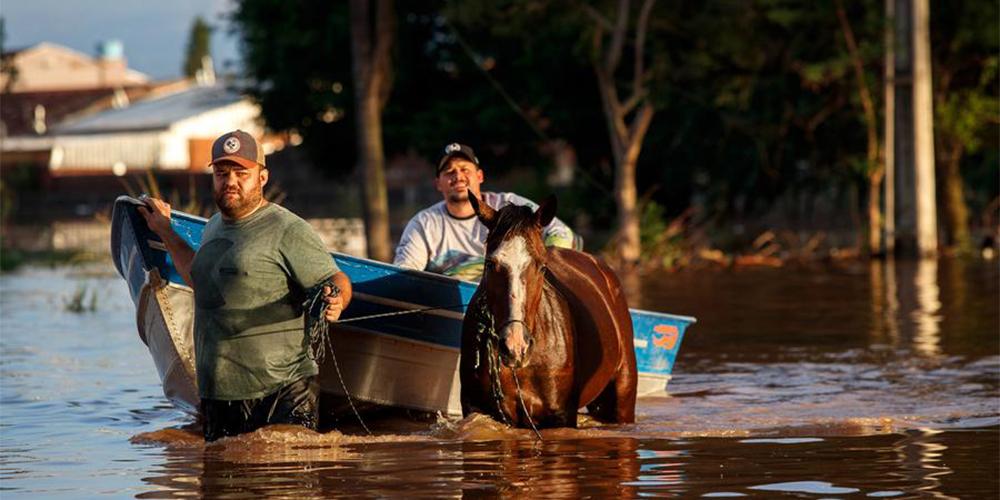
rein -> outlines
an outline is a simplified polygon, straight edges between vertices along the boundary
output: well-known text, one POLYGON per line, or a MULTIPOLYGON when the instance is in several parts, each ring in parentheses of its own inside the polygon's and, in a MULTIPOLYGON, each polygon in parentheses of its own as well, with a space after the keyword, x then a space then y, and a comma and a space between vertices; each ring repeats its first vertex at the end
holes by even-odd
MULTIPOLYGON (((476 315, 478 332, 481 338, 485 337, 486 358, 488 365, 488 371, 492 380, 493 395, 496 401, 497 409, 506 425, 512 426, 511 420, 503 409, 503 402, 504 396, 500 379, 500 370, 502 364, 499 360, 498 346, 499 342, 499 335, 495 326, 495 318, 487 307, 485 294, 481 294, 476 304, 470 309, 471 313, 476 315)), ((513 376, 518 397, 525 415, 535 434, 538 441, 544 441, 529 413, 523 398, 522 393, 515 369, 511 366, 511 372, 513 376)), ((482 356, 479 352, 479 348, 484 342, 479 342, 477 346, 477 354, 473 368, 478 368, 482 356)), ((513 320, 506 323, 501 327, 520 321, 527 329, 527 324, 520 320, 513 320)))
POLYGON ((462 303, 458 304, 446 306, 431 307, 409 310, 374 314, 338 320, 330 324, 337 324, 354 322, 378 318, 404 315, 420 313, 437 310, 449 310, 461 308, 467 306, 467 303, 462 303))

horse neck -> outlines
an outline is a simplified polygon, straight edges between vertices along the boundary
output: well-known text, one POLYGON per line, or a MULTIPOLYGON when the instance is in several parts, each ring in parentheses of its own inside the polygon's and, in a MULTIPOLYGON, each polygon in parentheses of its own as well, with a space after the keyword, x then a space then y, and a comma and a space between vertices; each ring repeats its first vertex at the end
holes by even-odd
POLYGON ((572 318, 565 298, 556 285, 551 281, 555 279, 551 273, 547 273, 543 281, 538 309, 535 313, 536 322, 535 329, 537 334, 542 335, 561 333, 565 329, 572 328, 572 318))

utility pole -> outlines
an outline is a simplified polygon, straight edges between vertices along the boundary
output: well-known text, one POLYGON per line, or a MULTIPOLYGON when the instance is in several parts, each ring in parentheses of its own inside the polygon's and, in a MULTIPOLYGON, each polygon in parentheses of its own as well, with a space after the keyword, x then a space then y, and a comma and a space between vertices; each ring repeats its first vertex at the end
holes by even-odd
POLYGON ((893 109, 894 124, 892 128, 894 185, 887 184, 887 189, 895 189, 895 245, 903 256, 933 257, 937 255, 937 218, 934 155, 932 87, 928 0, 886 0, 894 3, 893 28, 896 42, 891 47, 894 56, 893 109))
POLYGON ((895 176, 895 149, 896 145, 895 134, 895 93, 896 77, 895 70, 896 66, 895 5, 896 0, 885 0, 885 17, 888 24, 885 30, 885 38, 886 47, 884 67, 884 126, 883 155, 885 167, 884 190, 884 213, 882 219, 884 223, 883 231, 884 239, 883 248, 886 256, 891 259, 895 252, 895 176))

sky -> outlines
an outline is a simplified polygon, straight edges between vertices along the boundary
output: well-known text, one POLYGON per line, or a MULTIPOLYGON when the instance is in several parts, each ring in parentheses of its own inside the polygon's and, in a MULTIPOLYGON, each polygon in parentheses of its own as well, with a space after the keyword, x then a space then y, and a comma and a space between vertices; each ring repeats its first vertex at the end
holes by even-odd
POLYGON ((236 38, 230 34, 225 14, 232 9, 232 0, 3 0, 0 15, 4 18, 7 35, 3 50, 24 48, 46 41, 60 44, 91 56, 96 55, 96 47, 100 41, 114 39, 122 41, 129 67, 144 73, 157 80, 181 77, 183 60, 191 27, 196 16, 200 15, 215 28, 211 42, 211 50, 217 72, 223 70, 225 63, 238 64, 239 55, 236 38))

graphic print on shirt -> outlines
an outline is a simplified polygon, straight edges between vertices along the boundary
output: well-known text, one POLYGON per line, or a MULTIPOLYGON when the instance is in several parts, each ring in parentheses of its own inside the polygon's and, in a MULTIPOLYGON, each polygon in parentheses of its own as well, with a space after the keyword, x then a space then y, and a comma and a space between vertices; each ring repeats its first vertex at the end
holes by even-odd
POLYGON ((449 250, 430 263, 427 268, 428 271, 441 274, 468 281, 479 281, 482 275, 484 266, 484 259, 482 256, 472 255, 456 250, 449 250))

